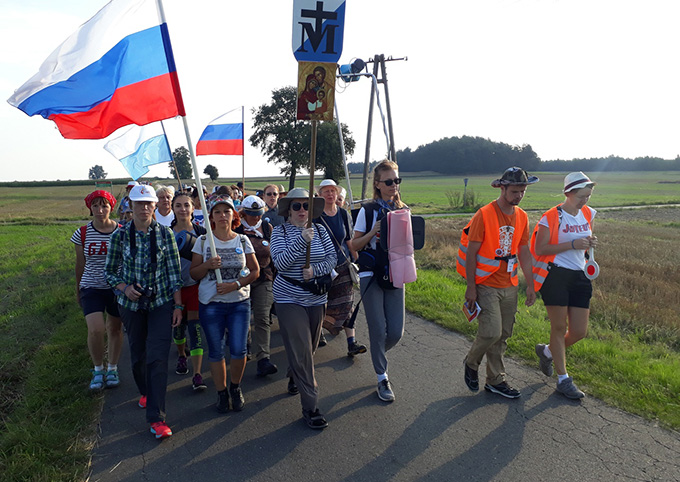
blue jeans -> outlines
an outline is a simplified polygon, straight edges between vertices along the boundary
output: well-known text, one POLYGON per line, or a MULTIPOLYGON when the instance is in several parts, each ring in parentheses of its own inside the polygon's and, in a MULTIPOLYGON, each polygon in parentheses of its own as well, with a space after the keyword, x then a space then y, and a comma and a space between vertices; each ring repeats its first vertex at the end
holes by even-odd
POLYGON ((200 303, 199 310, 200 323, 203 328, 209 352, 208 357, 210 362, 219 362, 225 358, 224 351, 226 343, 225 330, 228 330, 228 334, 230 355, 232 359, 242 359, 246 357, 247 351, 247 339, 250 322, 250 299, 232 303, 212 302, 206 305, 200 303))

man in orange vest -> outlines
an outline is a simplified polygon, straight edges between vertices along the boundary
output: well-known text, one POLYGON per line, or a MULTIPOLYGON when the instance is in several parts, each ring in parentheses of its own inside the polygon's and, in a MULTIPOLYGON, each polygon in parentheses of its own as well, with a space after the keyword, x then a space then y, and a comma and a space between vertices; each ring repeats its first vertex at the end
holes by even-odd
POLYGON ((517 308, 518 280, 518 261, 528 282, 526 292, 526 306, 534 305, 536 294, 532 281, 532 266, 529 245, 529 228, 527 213, 518 207, 529 185, 540 181, 536 176, 530 176, 521 168, 513 167, 506 170, 500 179, 493 181, 491 185, 501 190, 498 199, 480 208, 464 229, 461 238, 457 262, 457 271, 468 281, 465 296, 466 305, 470 311, 478 304, 481 309, 478 318, 478 333, 464 361, 465 382, 469 389, 475 392, 479 390, 478 370, 483 358, 486 354, 486 379, 485 390, 509 398, 519 398, 520 392, 509 385, 506 380, 503 355, 507 347, 507 340, 512 334, 517 308))

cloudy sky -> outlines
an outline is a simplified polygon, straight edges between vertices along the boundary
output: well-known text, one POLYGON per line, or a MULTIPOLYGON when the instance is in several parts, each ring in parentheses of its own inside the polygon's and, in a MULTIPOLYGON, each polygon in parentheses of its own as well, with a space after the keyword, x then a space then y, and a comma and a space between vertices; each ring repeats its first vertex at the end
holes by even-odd
MULTIPOLYGON (((471 135, 515 145, 530 144, 543 160, 614 155, 676 157, 680 152, 680 64, 677 51, 680 46, 680 30, 676 27, 680 4, 675 0, 427 0, 419 2, 399 0, 347 0, 343 53, 339 63, 348 63, 354 58, 368 59, 378 54, 409 59, 387 63, 396 149, 417 147, 443 137, 471 135)), ((272 90, 296 82, 297 64, 291 51, 293 0, 163 0, 192 138, 195 143, 208 122, 234 107, 246 105, 246 137, 252 133, 250 110, 270 100, 272 90)), ((101 147, 106 141, 64 140, 52 122, 27 115, 3 101, 0 107, 0 139, 4 153, 0 180, 84 179, 90 167, 100 163, 112 178, 127 176, 120 163, 101 147)), ((43 61, 65 39, 107 2, 100 0, 3 0, 0 4, 0 93, 5 100, 35 72, 43 61)), ((336 96, 341 120, 349 126, 358 145, 352 161, 364 161, 370 84, 366 79, 351 84, 336 96)), ((278 167, 267 163, 260 152, 246 144, 246 176, 278 175, 278 167)), ((217 165, 221 176, 241 177, 241 162, 239 157, 198 156, 200 170, 208 163, 217 165)), ((380 116, 375 112, 371 159, 383 159, 386 149, 380 116)), ((166 121, 172 149, 186 144, 180 120, 166 121)), ((155 166, 151 175, 168 175, 168 166, 155 166)))

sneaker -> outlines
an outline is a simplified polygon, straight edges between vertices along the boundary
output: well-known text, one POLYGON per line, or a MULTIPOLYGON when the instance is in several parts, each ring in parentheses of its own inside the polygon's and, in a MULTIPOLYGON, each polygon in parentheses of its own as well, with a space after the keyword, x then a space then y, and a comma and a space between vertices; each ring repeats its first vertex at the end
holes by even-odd
POLYGON ((585 394, 580 390, 577 387, 573 382, 572 377, 568 377, 561 382, 557 383, 556 390, 561 393, 566 397, 573 400, 584 398, 585 394))
POLYGON ((150 432, 155 435, 155 439, 161 439, 169 437, 172 435, 172 432, 165 422, 162 421, 160 422, 151 423, 150 432))
POLYGON ((193 376, 192 381, 192 386, 194 391, 201 391, 206 390, 207 386, 203 381, 202 377, 200 373, 198 373, 193 376))
POLYGON ((353 357, 359 354, 361 354, 366 353, 367 349, 365 345, 354 342, 353 344, 348 347, 348 354, 347 352, 348 357, 353 357))
POLYGON ((385 379, 378 383, 377 392, 379 399, 386 402, 392 402, 395 400, 395 396, 392 390, 391 384, 390 384, 389 380, 385 379))
POLYGON ((479 390, 478 371, 473 369, 468 366, 465 358, 464 363, 464 379, 467 386, 471 391, 476 392, 479 390))
POLYGON ((148 396, 144 395, 142 396, 141 396, 138 402, 138 406, 141 408, 146 408, 147 404, 147 397, 148 396))
POLYGON ((112 388, 117 387, 120 383, 118 372, 117 370, 108 370, 104 376, 105 382, 107 388, 112 388))
POLYGON ((106 372, 100 371, 92 370, 92 377, 91 381, 89 385, 89 390, 95 392, 99 392, 104 388, 105 384, 104 377, 106 372))
POLYGON ((535 347, 535 351, 539 358, 539 363, 541 371, 547 376, 553 376, 553 359, 548 357, 545 353, 545 344, 537 344, 535 347))
POLYGON ((312 411, 302 409, 303 417, 309 427, 313 429, 323 429, 327 427, 328 423, 324 417, 317 408, 316 410, 312 411))
POLYGON ((289 380, 287 388, 287 392, 291 395, 296 395, 300 392, 292 377, 289 380))
POLYGON ((229 410, 229 399, 226 388, 223 390, 217 392, 218 397, 216 405, 216 408, 219 413, 227 413, 229 410))
POLYGON ((484 389, 487 391, 498 394, 504 397, 511 399, 515 399, 520 397, 521 393, 517 390, 511 387, 505 381, 501 383, 496 385, 485 384, 484 389))
POLYGON ((231 398, 232 406, 233 411, 242 411, 244 407, 245 403, 241 388, 239 387, 237 388, 229 388, 229 393, 231 398))
POLYGON ((188 357, 183 356, 179 356, 177 361, 176 370, 176 374, 180 375, 184 375, 188 373, 187 358, 188 357))
POLYGON ((259 377, 263 377, 265 376, 274 374, 278 372, 277 366, 271 362, 269 358, 263 358, 257 362, 257 371, 256 375, 259 377))
POLYGON ((323 347, 327 345, 327 341, 323 332, 322 332, 319 339, 318 346, 319 347, 323 347))

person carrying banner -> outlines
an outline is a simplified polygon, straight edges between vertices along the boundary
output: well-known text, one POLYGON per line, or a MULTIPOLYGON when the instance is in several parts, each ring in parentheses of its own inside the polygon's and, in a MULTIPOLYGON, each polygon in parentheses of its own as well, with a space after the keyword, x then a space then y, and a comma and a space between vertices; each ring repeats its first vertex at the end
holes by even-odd
POLYGON ((82 307, 88 329, 88 347, 94 366, 89 387, 90 391, 99 391, 105 388, 112 388, 119 385, 119 375, 117 366, 123 344, 123 334, 119 311, 115 296, 104 276, 104 268, 112 233, 118 229, 119 224, 109 217, 116 204, 116 199, 108 191, 96 190, 85 197, 85 203, 94 219, 75 231, 71 239, 75 246, 76 258, 75 270, 76 278, 76 294, 79 305, 82 307), (108 368, 104 369, 104 353, 108 353, 108 368), (105 350, 105 338, 108 338, 108 346, 105 350), (103 315, 106 311, 106 321, 103 315))
POLYGON ((553 374, 553 362, 558 376, 556 390, 569 399, 579 399, 586 396, 573 382, 566 369, 566 348, 584 338, 587 332, 592 285, 584 273, 586 251, 597 246, 597 238, 592 233, 593 219, 597 211, 586 205, 595 185, 583 172, 572 172, 564 178, 565 201, 545 212, 535 228, 531 240, 531 251, 534 258, 533 269, 534 288, 540 292, 551 324, 550 345, 538 344, 535 348, 542 372, 549 377, 553 374))
POLYGON ((129 197, 132 203, 133 217, 131 221, 112 235, 105 267, 106 279, 116 294, 121 316, 128 337, 133 375, 141 396, 138 405, 146 410, 147 422, 151 424, 151 432, 158 440, 173 435, 165 420, 165 401, 167 385, 169 350, 172 338, 172 328, 181 323, 183 308, 181 294, 182 283, 180 259, 174 235, 170 229, 152 220, 158 197, 150 186, 139 185, 131 189, 129 197))
MULTIPOLYGON (((529 185, 540 181, 536 176, 530 176, 521 168, 513 167, 506 170, 500 178, 490 184, 501 191, 497 199, 479 209, 463 230, 458 253, 457 270, 467 281, 465 304, 471 311, 477 303, 482 309, 478 317, 478 329, 476 337, 464 361, 464 380, 469 389, 474 392, 479 390, 478 370, 482 360, 486 354, 486 377, 485 390, 512 399, 520 397, 520 392, 507 383, 503 358, 507 345, 507 339, 511 337, 517 309, 518 281, 518 260, 526 279, 531 280, 531 255, 529 249, 529 229, 527 213, 518 207, 529 185)), ((533 283, 527 282, 525 306, 532 306, 536 299, 533 283)))

